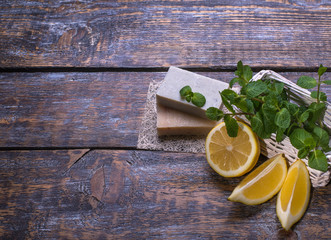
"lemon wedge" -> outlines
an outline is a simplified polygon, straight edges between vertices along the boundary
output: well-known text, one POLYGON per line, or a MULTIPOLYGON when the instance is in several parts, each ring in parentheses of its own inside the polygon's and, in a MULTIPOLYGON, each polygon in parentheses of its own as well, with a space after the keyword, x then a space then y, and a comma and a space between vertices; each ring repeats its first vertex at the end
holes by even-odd
POLYGON ((283 155, 279 154, 271 158, 266 161, 245 177, 233 191, 228 200, 232 201, 239 202, 249 205, 253 205, 260 204, 268 200, 278 193, 282 186, 285 180, 287 173, 287 164, 285 159, 283 155))
POLYGON ((214 127, 209 133, 206 139, 205 147, 206 151, 206 157, 209 164, 219 175, 226 177, 235 177, 240 176, 251 170, 255 165, 259 157, 260 152, 259 141, 256 135, 248 125, 238 121, 239 128, 237 137, 229 137, 226 128, 225 123, 223 122, 214 127))
POLYGON ((282 226, 285 230, 289 230, 293 224, 300 220, 307 208, 310 196, 310 190, 311 186, 309 174, 305 164, 302 160, 298 160, 290 166, 287 176, 283 185, 278 195, 276 209, 277 215, 280 221, 282 226))

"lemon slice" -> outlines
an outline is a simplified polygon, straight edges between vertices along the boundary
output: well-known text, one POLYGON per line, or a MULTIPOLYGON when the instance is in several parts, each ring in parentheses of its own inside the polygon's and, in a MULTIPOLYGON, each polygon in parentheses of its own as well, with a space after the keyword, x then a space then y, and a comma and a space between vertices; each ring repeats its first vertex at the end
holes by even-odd
POLYGON ((287 176, 283 185, 278 195, 276 209, 277 215, 282 225, 285 230, 289 230, 293 224, 300 220, 307 208, 310 196, 310 190, 311 186, 310 181, 309 174, 305 164, 300 160, 298 160, 290 166, 287 176))
POLYGON ((209 164, 216 172, 222 176, 227 177, 233 177, 240 176, 244 174, 253 168, 257 161, 259 157, 260 151, 259 143, 258 139, 256 135, 249 126, 241 122, 238 122, 239 128, 237 137, 232 138, 228 136, 224 121, 213 128, 209 133, 206 139, 206 144, 205 144, 207 160, 209 164))
POLYGON ((240 202, 249 205, 253 205, 260 204, 267 201, 275 195, 281 188, 285 180, 287 173, 287 166, 286 161, 283 155, 279 154, 267 160, 248 175, 244 178, 234 190, 228 199, 231 201, 240 202))

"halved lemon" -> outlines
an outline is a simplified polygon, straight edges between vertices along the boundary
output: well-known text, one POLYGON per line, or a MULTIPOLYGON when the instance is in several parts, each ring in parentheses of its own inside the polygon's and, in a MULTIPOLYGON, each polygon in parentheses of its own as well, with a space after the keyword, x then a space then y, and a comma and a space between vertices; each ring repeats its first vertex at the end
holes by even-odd
POLYGON ((277 215, 282 225, 285 230, 289 230, 293 224, 300 220, 307 208, 310 196, 310 190, 311 186, 309 174, 305 164, 299 159, 290 166, 287 176, 283 185, 278 195, 276 209, 277 215))
POLYGON ((220 175, 226 177, 235 177, 240 176, 251 170, 258 160, 260 153, 259 141, 256 135, 248 125, 238 121, 239 128, 237 137, 229 137, 226 128, 225 123, 223 122, 214 127, 209 133, 206 139, 205 147, 207 160, 210 166, 220 175))
POLYGON ((268 200, 278 193, 282 186, 285 180, 287 173, 287 164, 285 159, 283 155, 279 154, 269 159, 262 164, 253 171, 246 176, 232 192, 228 199, 231 201, 240 202, 249 205, 253 205, 260 204, 268 200))

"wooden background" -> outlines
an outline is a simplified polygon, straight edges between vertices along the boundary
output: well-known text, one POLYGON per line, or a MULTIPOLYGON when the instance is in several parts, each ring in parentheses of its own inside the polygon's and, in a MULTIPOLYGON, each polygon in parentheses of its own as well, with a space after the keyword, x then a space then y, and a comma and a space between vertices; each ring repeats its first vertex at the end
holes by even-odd
MULTIPOLYGON (((226 200, 241 178, 225 179, 214 173, 208 165, 203 154, 175 153, 137 150, 136 145, 149 83, 153 80, 162 81, 169 66, 174 65, 226 82, 231 80, 237 61, 242 60, 256 72, 262 69, 273 69, 295 82, 303 74, 316 77, 317 68, 321 64, 331 69, 331 2, 327 0, 205 1, 102 1, 44 1, 2 0, 0 4, 0 233, 0 239, 245 239, 331 239, 330 210, 331 186, 313 189, 309 208, 301 221, 288 232, 283 231, 275 213, 275 198, 259 206, 247 206, 226 200)), ((323 88, 331 100, 331 87, 323 88)), ((330 70, 324 79, 331 79, 330 70)))

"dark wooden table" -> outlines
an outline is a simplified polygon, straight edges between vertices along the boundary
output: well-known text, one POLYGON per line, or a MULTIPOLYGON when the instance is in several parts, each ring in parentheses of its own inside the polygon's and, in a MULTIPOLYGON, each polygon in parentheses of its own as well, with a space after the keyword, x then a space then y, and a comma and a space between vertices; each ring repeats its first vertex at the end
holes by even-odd
MULTIPOLYGON (((202 1, 78 1, 70 0, 50 1, 2 0, 0 4, 0 232, 0 239, 285 239, 331 239, 330 208, 331 192, 330 185, 312 190, 309 209, 299 223, 286 233, 282 228, 275 213, 275 198, 261 205, 251 206, 229 202, 227 198, 240 179, 226 179, 218 176, 208 165, 203 154, 137 150, 137 140, 149 83, 153 80, 162 81, 169 66, 174 65, 217 79, 229 82, 233 76, 237 61, 242 60, 256 72, 262 69, 272 69, 294 81, 303 74, 316 77, 317 68, 321 64, 331 69, 331 4, 330 0, 202 1)), ((324 89, 331 100, 331 88, 324 89)), ((325 78, 331 78, 329 71, 325 78)))

